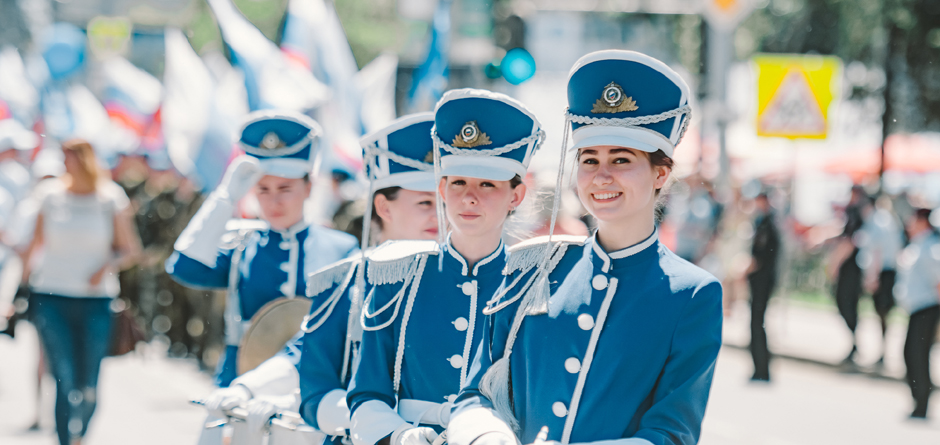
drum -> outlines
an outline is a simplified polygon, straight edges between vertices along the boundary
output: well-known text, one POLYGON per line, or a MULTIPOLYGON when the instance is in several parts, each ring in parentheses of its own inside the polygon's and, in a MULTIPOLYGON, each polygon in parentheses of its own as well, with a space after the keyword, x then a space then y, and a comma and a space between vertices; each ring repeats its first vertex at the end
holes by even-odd
POLYGON ((252 318, 248 327, 241 340, 238 351, 237 364, 237 374, 240 375, 253 369, 282 350, 287 342, 299 331, 302 320, 309 313, 312 302, 306 297, 286 298, 276 299, 264 305, 252 318))

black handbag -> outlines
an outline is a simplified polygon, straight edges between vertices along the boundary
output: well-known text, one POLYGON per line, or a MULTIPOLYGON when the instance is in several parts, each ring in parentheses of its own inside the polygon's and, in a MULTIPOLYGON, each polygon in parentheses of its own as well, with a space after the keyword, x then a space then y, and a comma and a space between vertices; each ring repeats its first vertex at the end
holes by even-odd
POLYGON ((4 330, 0 331, 0 334, 10 336, 11 338, 15 338, 15 328, 18 321, 23 319, 27 319, 28 302, 30 293, 28 286, 22 284, 17 290, 13 300, 13 305, 14 311, 11 317, 7 320, 7 324, 4 330))

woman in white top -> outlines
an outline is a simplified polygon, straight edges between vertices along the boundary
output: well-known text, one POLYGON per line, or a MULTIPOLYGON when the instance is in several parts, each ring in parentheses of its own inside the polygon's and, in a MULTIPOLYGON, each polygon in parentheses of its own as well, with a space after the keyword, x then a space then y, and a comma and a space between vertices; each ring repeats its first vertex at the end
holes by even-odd
POLYGON ((133 224, 132 213, 126 194, 99 169, 93 147, 85 140, 73 139, 62 144, 66 173, 61 179, 51 179, 40 184, 34 192, 39 208, 33 239, 24 253, 24 281, 27 277, 31 289, 30 310, 47 355, 50 369, 57 382, 57 397, 55 409, 56 431, 61 445, 80 444, 96 404, 96 390, 99 366, 108 351, 112 320, 109 303, 119 294, 118 272, 133 265, 141 252, 140 241, 133 224))

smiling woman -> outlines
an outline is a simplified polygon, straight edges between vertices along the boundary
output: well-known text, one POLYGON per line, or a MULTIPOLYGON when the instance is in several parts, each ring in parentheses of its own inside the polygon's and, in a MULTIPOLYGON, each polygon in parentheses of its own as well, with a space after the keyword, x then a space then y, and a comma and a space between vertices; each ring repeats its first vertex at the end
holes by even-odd
POLYGON ((721 287, 713 276, 676 256, 659 242, 654 218, 659 194, 670 177, 673 152, 689 120, 688 87, 678 75, 658 60, 629 51, 602 51, 585 56, 575 64, 569 77, 567 119, 573 123, 572 151, 577 150, 577 191, 581 202, 598 223, 598 229, 590 239, 534 239, 511 248, 502 287, 487 305, 483 339, 446 431, 449 445, 489 445, 556 441, 562 444, 600 442, 610 445, 695 444, 698 438, 720 344, 721 322, 721 287))

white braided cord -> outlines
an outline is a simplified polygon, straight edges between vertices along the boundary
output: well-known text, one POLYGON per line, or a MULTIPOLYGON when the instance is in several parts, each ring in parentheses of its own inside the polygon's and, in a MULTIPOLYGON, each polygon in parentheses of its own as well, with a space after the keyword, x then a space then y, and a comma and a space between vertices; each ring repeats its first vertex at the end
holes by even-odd
POLYGON ((688 127, 692 110, 689 104, 655 115, 621 118, 612 118, 585 116, 573 114, 567 109, 565 115, 566 119, 574 123, 583 124, 632 128, 664 121, 671 118, 685 115, 685 119, 683 119, 678 140, 675 145, 681 142, 688 127))
POLYGON ((376 143, 366 147, 367 156, 371 155, 372 157, 383 156, 397 163, 419 171, 433 171, 433 165, 425 162, 403 156, 388 150, 378 147, 376 143))
POLYGON ((407 326, 413 308, 414 302, 427 261, 428 255, 420 255, 417 265, 416 279, 409 295, 401 325, 398 345, 396 351, 394 370, 393 390, 397 394, 399 390, 401 378, 401 371, 405 346, 405 342, 407 326))
POLYGON ((316 310, 305 316, 301 324, 301 329, 306 333, 311 333, 318 329, 329 318, 338 302, 340 301, 343 294, 355 274, 357 269, 357 265, 353 265, 347 273, 342 283, 338 286, 327 300, 316 310), (318 315, 326 309, 326 313, 311 327, 310 322, 318 316, 318 315))
POLYGON ((413 263, 399 291, 382 307, 371 313, 368 312, 368 308, 371 301, 374 296, 375 288, 367 296, 363 302, 363 308, 359 319, 364 331, 377 331, 385 328, 392 324, 397 317, 404 294, 408 288, 412 280, 416 275, 415 271, 419 266, 423 272, 423 266, 426 255, 421 255, 421 262, 413 263), (374 327, 370 327, 366 325, 366 318, 372 319, 384 313, 392 304, 396 304, 392 315, 386 322, 374 327))
POLYGON ((454 155, 465 156, 497 156, 508 153, 521 147, 526 146, 534 142, 536 143, 536 151, 545 137, 545 133, 542 129, 537 132, 515 142, 499 147, 491 149, 481 149, 477 150, 471 149, 463 149, 454 147, 440 139, 436 131, 432 132, 432 136, 442 149, 454 155))

